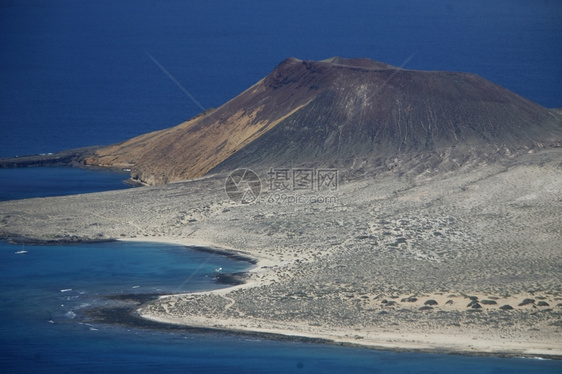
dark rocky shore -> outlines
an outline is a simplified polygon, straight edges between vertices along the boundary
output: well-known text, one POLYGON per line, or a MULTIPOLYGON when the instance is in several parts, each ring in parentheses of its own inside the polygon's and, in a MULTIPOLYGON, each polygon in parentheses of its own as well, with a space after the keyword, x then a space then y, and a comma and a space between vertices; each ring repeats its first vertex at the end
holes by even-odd
POLYGON ((192 333, 215 333, 246 336, 268 339, 323 344, 333 344, 332 340, 305 337, 289 336, 256 332, 232 331, 210 328, 195 327, 169 323, 157 322, 143 318, 137 313, 137 309, 142 305, 158 299, 162 294, 126 294, 122 295, 112 295, 105 298, 109 300, 123 301, 126 305, 121 306, 101 307, 94 308, 84 311, 84 315, 93 322, 98 323, 112 324, 137 328, 158 330, 163 331, 182 331, 192 333))
POLYGON ((92 154, 101 147, 97 146, 91 146, 93 147, 76 148, 55 153, 34 155, 16 156, 9 158, 0 158, 0 168, 11 168, 34 167, 59 166, 84 166, 84 159, 92 154))
POLYGON ((254 265, 257 264, 257 260, 251 256, 238 253, 238 251, 230 250, 229 251, 221 249, 215 248, 211 248, 199 246, 190 246, 190 250, 191 249, 202 252, 210 253, 215 255, 219 255, 236 261, 240 261, 247 262, 254 265))
POLYGON ((90 238, 86 237, 70 236, 62 238, 51 239, 38 239, 25 237, 4 235, 0 235, 0 240, 5 240, 11 244, 43 245, 47 246, 52 245, 69 245, 78 244, 97 243, 101 243, 112 242, 117 241, 117 239, 109 238, 90 238))
POLYGON ((532 355, 509 352, 496 352, 492 353, 482 352, 461 352, 446 348, 434 349, 422 349, 390 348, 382 346, 376 347, 369 347, 359 344, 337 342, 333 340, 293 335, 286 335, 253 331, 247 331, 205 327, 198 327, 181 324, 166 323, 151 320, 144 318, 137 313, 138 308, 157 300, 162 294, 131 294, 111 295, 106 297, 107 300, 120 301, 126 305, 93 308, 84 311, 85 316, 90 322, 108 324, 144 329, 175 332, 184 332, 192 334, 215 334, 241 336, 271 340, 299 342, 304 343, 337 345, 398 352, 409 352, 413 351, 422 353, 453 354, 471 356, 491 356, 505 358, 525 357, 530 358, 540 357, 545 359, 562 360, 562 356, 552 355, 532 355))

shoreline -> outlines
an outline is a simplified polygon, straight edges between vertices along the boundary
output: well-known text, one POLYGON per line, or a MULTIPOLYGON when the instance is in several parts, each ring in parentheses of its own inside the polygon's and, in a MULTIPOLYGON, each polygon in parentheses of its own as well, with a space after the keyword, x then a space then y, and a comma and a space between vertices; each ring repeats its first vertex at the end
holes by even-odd
POLYGON ((88 244, 97 243, 106 243, 115 242, 120 239, 106 238, 92 238, 74 237, 70 237, 67 239, 35 239, 26 237, 8 236, 4 237, 0 236, 0 240, 4 240, 8 243, 14 245, 21 245, 19 244, 28 245, 44 246, 59 245, 88 244))
MULTIPOLYGON (((219 255, 236 261, 247 262, 253 266, 242 274, 245 274, 261 271, 276 266, 281 266, 282 263, 271 258, 267 258, 263 256, 256 256, 247 252, 219 245, 210 241, 192 238, 178 238, 161 236, 161 237, 127 238, 118 238, 113 240, 127 242, 147 242, 169 244, 184 246, 192 250, 209 253, 211 255, 219 255)), ((246 285, 250 282, 245 282, 244 285, 246 285)))
MULTIPOLYGON (((251 320, 242 319, 238 321, 222 320, 222 321, 204 317, 188 317, 183 321, 174 318, 152 314, 143 310, 152 300, 129 310, 130 322, 137 326, 138 320, 150 321, 165 328, 184 329, 194 331, 211 332, 264 337, 276 340, 307 341, 312 343, 329 344, 399 352, 416 352, 442 354, 454 354, 474 356, 490 356, 510 358, 541 358, 555 360, 562 360, 562 345, 558 348, 539 347, 533 348, 524 346, 529 342, 512 342, 507 346, 502 348, 500 344, 491 340, 469 338, 464 334, 449 334, 436 332, 410 333, 404 338, 403 333, 383 332, 367 338, 356 339, 356 331, 344 329, 335 333, 318 333, 304 332, 306 326, 292 325, 285 329, 279 329, 271 326, 259 328, 243 327, 250 324, 251 320)), ((211 242, 186 238, 161 238, 149 238, 117 239, 123 241, 143 241, 182 245, 193 249, 223 255, 237 260, 240 251, 228 248, 221 247, 211 242)), ((154 301, 188 295, 192 296, 201 295, 226 295, 235 290, 263 286, 265 282, 260 283, 252 281, 216 290, 174 295, 161 295, 154 301)), ((243 274, 247 274, 273 266, 270 261, 266 266, 263 260, 255 258, 253 267, 243 274)), ((260 321, 261 324, 267 324, 267 321, 260 321)), ((274 264, 281 265, 281 261, 274 264)))
MULTIPOLYGON (((422 353, 427 354, 439 354, 486 357, 533 359, 562 360, 562 356, 540 352, 524 352, 505 350, 494 351, 490 350, 471 350, 441 347, 435 347, 421 346, 417 344, 386 344, 381 341, 377 342, 361 343, 351 339, 337 338, 331 335, 309 334, 302 334, 286 331, 279 331, 268 329, 233 329, 219 328, 203 324, 186 324, 165 318, 145 315, 139 312, 139 308, 153 301, 171 296, 163 294, 117 294, 105 297, 110 300, 119 300, 128 302, 133 305, 125 306, 103 307, 87 310, 84 314, 98 323, 113 324, 138 328, 165 331, 182 331, 199 334, 221 334, 259 338, 277 341, 284 341, 342 346, 381 351, 422 353)), ((205 291, 198 294, 208 293, 213 291, 205 291)))
POLYGON ((246 283, 198 294, 166 295, 135 308, 142 318, 229 333, 274 334, 284 339, 298 337, 321 338, 339 344, 369 348, 492 356, 562 358, 562 287, 559 276, 562 259, 559 248, 560 236, 560 149, 521 156, 508 167, 502 164, 468 166, 453 174, 404 178, 391 173, 346 181, 339 186, 337 204, 270 204, 265 200, 250 204, 236 204, 225 198, 223 178, 216 177, 198 181, 172 183, 165 186, 66 197, 0 202, 0 236, 7 238, 43 238, 50 244, 86 242, 90 238, 166 243, 198 248, 209 253, 257 259, 245 273, 246 283))
MULTIPOLYGON (((318 344, 325 344, 343 346, 382 351, 405 352, 436 354, 461 355, 466 356, 481 356, 505 358, 539 359, 558 360, 562 360, 562 355, 558 354, 551 354, 543 352, 523 352, 519 350, 471 350, 460 348, 452 348, 441 346, 425 346, 421 344, 409 343, 410 344, 388 343, 381 341, 374 341, 367 343, 362 343, 351 338, 347 338, 335 337, 331 335, 311 334, 302 334, 297 332, 285 331, 279 331, 271 329, 264 329, 218 328, 204 325, 194 324, 183 324, 170 319, 146 315, 138 313, 139 319, 147 320, 155 323, 154 327, 161 326, 166 326, 169 328, 228 334, 247 336, 265 337, 273 340, 307 342, 318 344)), ((420 341, 427 338, 427 334, 418 334, 420 341)), ((455 340, 463 335, 450 337, 455 340)), ((392 338, 397 338, 395 336, 386 335, 392 338)))
POLYGON ((103 146, 88 146, 79 148, 65 150, 54 153, 26 155, 0 158, 0 168, 16 168, 39 167, 61 166, 76 167, 85 167, 83 160, 94 153, 103 146))
MULTIPOLYGON (((422 332, 396 332, 385 331, 371 334, 367 337, 359 337, 354 330, 325 331, 321 333, 306 331, 309 326, 302 324, 294 324, 278 328, 272 322, 260 320, 260 327, 247 327, 256 322, 251 319, 221 320, 199 316, 193 316, 180 319, 148 312, 144 309, 152 303, 166 299, 188 296, 209 295, 227 295, 233 291, 265 285, 265 282, 248 281, 246 278, 252 273, 267 271, 270 267, 284 265, 279 261, 251 256, 246 252, 224 247, 206 240, 168 237, 103 239, 74 238, 70 240, 41 240, 20 237, 6 239, 13 244, 57 245, 120 241, 127 242, 148 242, 181 245, 187 249, 200 251, 227 257, 237 261, 244 261, 253 265, 249 270, 240 273, 242 280, 227 277, 223 283, 231 286, 215 290, 178 294, 143 294, 107 295, 107 299, 125 299, 135 305, 95 308, 85 314, 98 322, 161 330, 176 330, 205 333, 229 334, 256 337, 273 340, 302 342, 345 346, 384 351, 463 355, 470 356, 488 356, 504 358, 513 358, 562 360, 562 348, 524 346, 530 342, 512 342, 500 344, 492 339, 481 339, 469 338, 464 333, 422 332)), ((224 274, 229 277, 234 274, 224 274)))

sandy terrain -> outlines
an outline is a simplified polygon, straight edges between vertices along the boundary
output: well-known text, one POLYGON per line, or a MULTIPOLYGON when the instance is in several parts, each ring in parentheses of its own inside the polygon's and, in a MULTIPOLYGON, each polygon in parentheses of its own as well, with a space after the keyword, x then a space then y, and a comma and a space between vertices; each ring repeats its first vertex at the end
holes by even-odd
POLYGON ((80 240, 114 238, 127 240, 158 241, 225 249, 258 259, 245 284, 214 292, 163 297, 142 307, 138 313, 153 320, 234 331, 252 331, 323 338, 336 342, 383 348, 562 357, 562 163, 562 149, 552 149, 491 164, 467 164, 452 172, 435 176, 430 172, 420 175, 388 173, 369 175, 342 171, 338 191, 288 192, 289 197, 299 197, 299 203, 279 200, 273 191, 264 191, 257 202, 248 205, 230 202, 224 191, 225 174, 162 186, 75 196, 0 202, 0 237, 51 240, 80 240), (321 195, 327 202, 309 202, 321 195))

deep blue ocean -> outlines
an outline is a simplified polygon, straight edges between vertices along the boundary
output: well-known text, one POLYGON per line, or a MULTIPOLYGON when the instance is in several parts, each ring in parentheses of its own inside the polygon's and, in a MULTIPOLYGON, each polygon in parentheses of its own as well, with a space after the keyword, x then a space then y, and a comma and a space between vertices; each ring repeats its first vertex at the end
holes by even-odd
POLYGON ((283 60, 291 56, 303 59, 323 59, 334 56, 370 58, 399 66, 415 54, 403 68, 411 69, 462 71, 478 74, 546 107, 562 107, 562 1, 532 0, 432 0, 422 1, 400 0, 289 0, 279 1, 241 0, 122 0, 118 1, 28 0, 29 1, 0 1, 0 157, 52 152, 81 146, 111 144, 147 132, 177 125, 202 111, 148 58, 149 53, 205 108, 220 106, 268 74, 283 60))
MULTIPOLYGON (((128 0, 112 1, 34 0, 0 2, 0 157, 54 152, 70 148, 119 142, 133 136, 179 124, 202 111, 149 59, 151 55, 205 108, 218 107, 269 73, 279 62, 291 56, 303 59, 324 59, 332 56, 365 57, 400 66, 411 56, 405 69, 446 70, 476 73, 546 107, 562 107, 562 1, 495 0, 449 1, 300 0, 270 1, 246 0, 170 1, 128 0)), ((86 308, 107 303, 105 295, 135 292, 151 293, 175 291, 201 264, 205 264, 181 291, 203 290, 220 287, 214 280, 215 270, 242 271, 249 265, 213 256, 177 246, 140 243, 112 243, 66 246, 22 246, 0 242, 0 373, 122 373, 126 372, 237 373, 561 373, 561 361, 386 352, 306 343, 272 341, 231 335, 160 331, 93 323, 82 314, 86 308)), ((64 168, 0 170, 0 200, 83 193, 125 188, 123 174, 64 168)))
POLYGON ((129 177, 127 173, 122 173, 111 171, 95 171, 86 169, 65 167, 42 167, 39 168, 0 169, 0 201, 39 197, 70 195, 121 189, 130 188, 130 186, 124 182, 129 177))

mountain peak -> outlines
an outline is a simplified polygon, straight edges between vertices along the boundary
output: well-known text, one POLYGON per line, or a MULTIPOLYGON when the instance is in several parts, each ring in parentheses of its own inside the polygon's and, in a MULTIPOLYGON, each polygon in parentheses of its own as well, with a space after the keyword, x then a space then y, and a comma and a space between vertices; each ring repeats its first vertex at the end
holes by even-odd
POLYGON ((173 128, 141 136, 119 144, 101 149, 87 162, 98 165, 126 165, 133 169, 132 177, 152 185, 203 176, 207 173, 244 166, 257 168, 275 165, 338 165, 348 168, 358 157, 374 166, 387 165, 386 160, 426 160, 418 165, 406 162, 404 167, 434 167, 438 165, 453 167, 464 162, 527 151, 534 148, 561 144, 562 124, 560 115, 473 74, 406 70, 368 59, 334 57, 320 61, 302 60, 292 57, 283 61, 267 76, 222 106, 173 128))
POLYGON ((318 62, 320 63, 326 63, 342 67, 356 68, 375 69, 399 69, 396 67, 391 65, 366 58, 344 58, 337 56, 332 57, 318 62))

